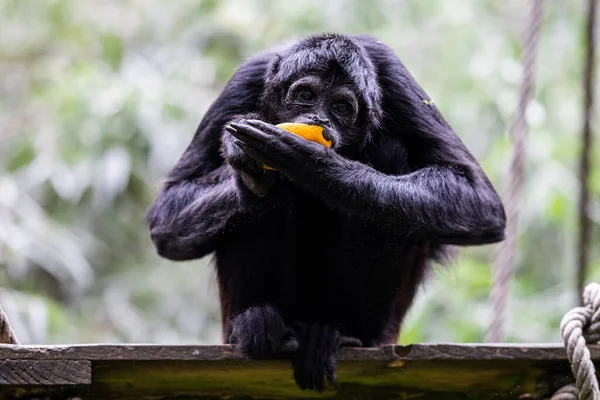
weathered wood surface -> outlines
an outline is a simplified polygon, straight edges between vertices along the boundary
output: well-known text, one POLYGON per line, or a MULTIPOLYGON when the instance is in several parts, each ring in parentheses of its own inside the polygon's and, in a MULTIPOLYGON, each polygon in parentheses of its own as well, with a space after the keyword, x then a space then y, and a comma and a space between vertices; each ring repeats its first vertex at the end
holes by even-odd
POLYGON ((0 360, 0 385, 91 385, 91 361, 71 360, 0 360))
MULTIPOLYGON (((526 345, 422 344, 363 349, 342 349, 338 365, 338 384, 322 394, 299 391, 294 384, 288 360, 251 361, 243 359, 229 346, 132 345, 24 346, 0 345, 0 399, 20 398, 32 390, 39 392, 60 390, 65 393, 77 393, 83 399, 297 399, 316 398, 351 399, 543 399, 560 386, 573 380, 563 347, 559 344, 526 345)), ((592 358, 600 362, 600 346, 590 346, 592 358)))

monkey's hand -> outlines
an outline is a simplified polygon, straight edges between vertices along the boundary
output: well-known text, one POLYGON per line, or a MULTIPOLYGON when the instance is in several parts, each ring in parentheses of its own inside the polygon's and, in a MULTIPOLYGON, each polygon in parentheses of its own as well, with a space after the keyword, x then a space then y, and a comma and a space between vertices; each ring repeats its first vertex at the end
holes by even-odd
POLYGON ((227 125, 222 137, 221 152, 222 156, 229 164, 232 168, 238 172, 241 183, 254 194, 259 197, 263 197, 273 185, 277 182, 279 175, 276 171, 264 169, 261 164, 256 160, 242 151, 236 142, 238 141, 231 133, 232 130, 231 125, 227 125))
POLYGON ((282 318, 276 309, 267 304, 252 307, 235 317, 232 323, 232 328, 229 342, 235 345, 237 350, 246 356, 252 359, 259 359, 270 358, 280 353, 282 344, 288 340, 291 333, 286 327, 282 318))
POLYGON ((322 392, 325 386, 325 378, 331 383, 335 383, 336 362, 339 349, 342 341, 338 330, 330 326, 316 323, 297 323, 293 325, 294 335, 298 342, 298 348, 292 357, 292 364, 296 383, 300 389, 305 390, 307 389, 322 392))
POLYGON ((331 156, 334 151, 322 145, 305 139, 299 136, 286 131, 276 126, 257 120, 248 120, 230 124, 228 130, 236 139, 235 144, 246 154, 262 164, 269 165, 289 178, 296 182, 308 179, 311 173, 320 169, 319 160, 331 156))

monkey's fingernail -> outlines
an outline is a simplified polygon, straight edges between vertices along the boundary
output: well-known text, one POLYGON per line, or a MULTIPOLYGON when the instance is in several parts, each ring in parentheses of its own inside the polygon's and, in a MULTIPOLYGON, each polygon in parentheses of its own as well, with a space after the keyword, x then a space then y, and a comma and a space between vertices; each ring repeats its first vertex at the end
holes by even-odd
POLYGON ((225 130, 231 133, 237 132, 237 129, 230 125, 229 125, 225 127, 225 130))

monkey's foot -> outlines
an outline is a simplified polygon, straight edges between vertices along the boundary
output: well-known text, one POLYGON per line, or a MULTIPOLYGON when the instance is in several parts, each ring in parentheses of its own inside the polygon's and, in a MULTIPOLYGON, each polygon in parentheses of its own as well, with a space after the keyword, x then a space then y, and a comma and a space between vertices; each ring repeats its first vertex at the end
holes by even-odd
POLYGON ((292 357, 292 364, 294 371, 294 378, 299 388, 303 390, 307 389, 322 392, 325 386, 325 378, 329 383, 334 383, 336 378, 336 364, 338 352, 341 346, 362 346, 362 342, 355 338, 340 336, 338 330, 330 326, 316 323, 296 323, 294 326, 294 335, 298 343, 298 348, 292 357))
POLYGON ((252 359, 258 359, 271 358, 278 354, 281 350, 282 343, 286 341, 289 331, 286 327, 283 320, 277 310, 270 305, 266 305, 254 306, 234 318, 229 342, 235 345, 236 349, 246 356, 252 359))

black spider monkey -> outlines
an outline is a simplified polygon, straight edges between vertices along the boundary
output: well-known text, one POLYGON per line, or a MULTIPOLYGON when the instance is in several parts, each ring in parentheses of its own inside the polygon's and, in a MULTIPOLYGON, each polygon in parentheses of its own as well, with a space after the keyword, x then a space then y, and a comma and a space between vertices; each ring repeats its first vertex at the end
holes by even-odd
POLYGON ((168 178, 148 214, 152 239, 160 256, 173 260, 192 260, 214 252, 220 292, 224 343, 234 343, 241 352, 252 358, 277 356, 284 341, 295 340, 299 346, 291 358, 298 387, 322 391, 326 380, 335 380, 335 359, 343 336, 367 347, 396 342, 402 321, 432 260, 444 260, 451 245, 482 245, 504 240, 506 215, 500 199, 481 167, 391 49, 372 37, 323 34, 254 56, 242 64, 202 120, 194 138, 168 178), (298 122, 321 125, 333 144, 331 149, 275 127, 281 122, 298 122))

